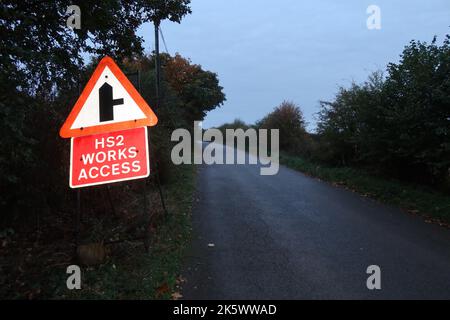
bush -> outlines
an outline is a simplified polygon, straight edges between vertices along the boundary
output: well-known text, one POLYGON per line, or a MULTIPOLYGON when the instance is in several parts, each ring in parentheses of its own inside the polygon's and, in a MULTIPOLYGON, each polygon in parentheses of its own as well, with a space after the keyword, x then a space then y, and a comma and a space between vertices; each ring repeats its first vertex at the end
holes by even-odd
POLYGON ((353 84, 349 89, 340 88, 333 102, 321 102, 322 109, 319 114, 318 132, 320 136, 320 145, 317 157, 331 164, 366 166, 375 170, 404 179, 440 186, 449 183, 450 153, 450 39, 448 35, 442 45, 438 46, 435 39, 429 44, 413 41, 404 49, 399 64, 388 64, 386 78, 379 72, 374 74, 362 85, 353 84))
POLYGON ((311 145, 312 142, 307 133, 305 127, 306 123, 304 119, 303 114, 299 106, 292 102, 288 101, 284 101, 270 113, 261 120, 256 123, 256 127, 264 129, 279 129, 280 139, 280 150, 296 154, 306 155, 310 153, 311 145))

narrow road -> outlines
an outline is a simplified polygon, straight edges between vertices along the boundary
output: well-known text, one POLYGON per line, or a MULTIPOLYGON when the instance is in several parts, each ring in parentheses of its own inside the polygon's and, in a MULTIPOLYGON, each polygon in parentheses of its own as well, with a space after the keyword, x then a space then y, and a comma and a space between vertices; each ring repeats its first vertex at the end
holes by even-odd
POLYGON ((183 289, 184 299, 387 299, 450 298, 450 230, 424 222, 422 218, 411 215, 309 177, 282 166, 278 174, 273 176, 259 176, 259 165, 204 165, 199 168, 197 200, 193 212, 193 243, 186 260, 183 276, 187 279, 183 289), (366 286, 367 277, 366 270, 369 265, 378 265, 381 269, 381 290, 368 290, 366 286))

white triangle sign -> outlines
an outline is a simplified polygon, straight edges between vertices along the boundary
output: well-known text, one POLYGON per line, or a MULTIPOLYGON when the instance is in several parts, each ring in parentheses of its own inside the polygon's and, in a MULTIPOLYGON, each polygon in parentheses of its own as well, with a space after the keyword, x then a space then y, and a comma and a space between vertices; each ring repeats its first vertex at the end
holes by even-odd
POLYGON ((108 67, 105 67, 93 89, 86 100, 77 117, 71 127, 73 129, 83 128, 104 124, 115 123, 146 118, 146 116, 122 85, 117 78, 108 67), (100 100, 99 95, 100 89, 105 83, 112 87, 112 99, 123 99, 123 104, 118 104, 113 107, 113 120, 100 121, 100 100))
POLYGON ((147 103, 137 91, 120 69, 110 57, 104 57, 100 62, 74 106, 72 110, 60 130, 60 135, 65 138, 82 136, 116 131, 148 126, 155 126, 158 120, 156 116, 147 103))

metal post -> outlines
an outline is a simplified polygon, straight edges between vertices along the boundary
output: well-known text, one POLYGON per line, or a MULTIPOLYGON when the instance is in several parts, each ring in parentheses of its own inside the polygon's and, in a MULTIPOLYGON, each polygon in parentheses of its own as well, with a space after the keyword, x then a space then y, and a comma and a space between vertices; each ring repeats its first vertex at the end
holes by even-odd
MULTIPOLYGON (((150 247, 150 240, 151 220, 151 213, 149 210, 148 215, 148 221, 144 230, 143 241, 144 247, 146 252, 149 253, 150 247)), ((143 195, 144 207, 143 205, 144 217, 147 215, 147 187, 146 189, 147 184, 147 180, 145 178, 143 181, 143 195)))
MULTIPOLYGON (((77 207, 76 211, 75 232, 75 242, 76 248, 75 252, 76 252, 80 242, 80 231, 81 211, 81 191, 78 187, 76 196, 77 200, 76 199, 77 203, 76 207, 77 207)), ((80 73, 78 76, 78 95, 82 94, 81 93, 81 88, 80 84, 81 80, 80 73)))
POLYGON ((75 236, 76 248, 78 248, 79 244, 80 225, 81 213, 81 193, 80 189, 77 189, 77 209, 76 213, 75 230, 75 236))
POLYGON ((159 28, 160 22, 158 21, 154 21, 155 42, 155 62, 156 82, 156 108, 159 108, 160 104, 160 67, 159 46, 159 28))

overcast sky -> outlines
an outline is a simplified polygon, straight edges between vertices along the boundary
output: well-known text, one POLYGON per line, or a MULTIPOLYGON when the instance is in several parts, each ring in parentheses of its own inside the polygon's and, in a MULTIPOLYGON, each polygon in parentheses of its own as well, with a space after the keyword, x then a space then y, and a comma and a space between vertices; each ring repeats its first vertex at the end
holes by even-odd
MULTIPOLYGON (((397 62, 404 46, 412 39, 430 42, 435 34, 440 44, 450 29, 450 0, 370 0, 277 0, 192 0, 192 13, 180 23, 163 22, 162 29, 170 54, 179 53, 206 69, 217 73, 226 94, 227 100, 222 107, 209 113, 204 122, 204 127, 216 126, 239 118, 250 124, 264 116, 285 99, 293 101, 301 107, 312 131, 315 126, 315 114, 319 108, 318 101, 332 98, 340 85, 348 86, 352 81, 361 82, 374 70, 385 69, 387 62, 397 62), (381 30, 369 30, 365 24, 369 16, 366 12, 367 7, 373 4, 381 8, 381 30)), ((153 28, 147 23, 140 29, 140 35, 144 36, 146 51, 154 50, 153 28)))

